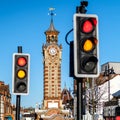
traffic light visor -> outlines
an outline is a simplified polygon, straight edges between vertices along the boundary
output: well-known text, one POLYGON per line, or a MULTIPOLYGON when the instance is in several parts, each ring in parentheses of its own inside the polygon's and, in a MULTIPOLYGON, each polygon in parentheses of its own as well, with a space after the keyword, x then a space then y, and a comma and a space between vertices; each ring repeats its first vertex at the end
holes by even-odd
POLYGON ((82 67, 84 71, 89 72, 93 71, 96 66, 96 65, 98 61, 96 57, 95 56, 91 56, 89 57, 88 55, 87 57, 83 57, 81 63, 81 67, 82 67))
POLYGON ((81 46, 82 44, 81 48, 82 46, 82 51, 84 52, 88 52, 93 51, 96 46, 97 42, 97 39, 92 37, 90 38, 86 38, 83 40, 81 46))
POLYGON ((23 66, 25 66, 27 62, 25 57, 19 57, 17 61, 17 64, 22 67, 23 66))
POLYGON ((25 71, 21 69, 21 71, 20 69, 17 73, 18 78, 22 79, 25 78, 26 74, 26 72, 25 71))
POLYGON ((24 82, 19 82, 16 87, 18 88, 16 89, 20 92, 21 92, 25 91, 27 86, 26 85, 24 82))
POLYGON ((82 32, 87 34, 92 32, 94 29, 97 23, 97 22, 96 18, 91 18, 83 20, 82 24, 81 25, 82 32))

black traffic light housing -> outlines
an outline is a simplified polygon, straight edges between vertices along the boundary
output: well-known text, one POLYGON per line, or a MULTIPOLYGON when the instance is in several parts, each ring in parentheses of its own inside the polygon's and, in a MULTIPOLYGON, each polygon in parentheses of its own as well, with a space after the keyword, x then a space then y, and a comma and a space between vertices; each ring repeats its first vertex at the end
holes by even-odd
POLYGON ((16 95, 28 95, 29 93, 29 83, 30 79, 29 81, 30 74, 29 76, 30 72, 30 55, 28 54, 18 53, 14 53, 13 56, 13 74, 12 78, 13 76, 12 81, 12 93, 16 95))
POLYGON ((98 16, 93 14, 82 14, 78 13, 80 14, 74 14, 74 75, 77 77, 98 77, 99 73, 99 48, 98 31, 98 16))

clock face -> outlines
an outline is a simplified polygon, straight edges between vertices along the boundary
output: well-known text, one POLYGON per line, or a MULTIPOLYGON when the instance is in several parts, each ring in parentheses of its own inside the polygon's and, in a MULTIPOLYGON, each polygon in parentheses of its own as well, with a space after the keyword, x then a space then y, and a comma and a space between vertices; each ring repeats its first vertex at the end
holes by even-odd
POLYGON ((55 55, 57 52, 56 48, 52 47, 54 48, 50 48, 49 52, 51 55, 55 55))

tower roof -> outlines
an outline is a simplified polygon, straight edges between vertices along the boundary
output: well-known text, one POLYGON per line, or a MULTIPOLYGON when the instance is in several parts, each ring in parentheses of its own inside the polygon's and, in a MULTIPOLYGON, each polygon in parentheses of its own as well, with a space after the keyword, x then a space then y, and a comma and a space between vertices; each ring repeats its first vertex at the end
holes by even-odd
POLYGON ((54 31, 58 32, 55 28, 53 23, 53 19, 51 19, 50 25, 47 31, 45 32, 50 31, 54 31))
POLYGON ((51 18, 50 26, 49 27, 45 32, 46 34, 50 32, 53 32, 59 34, 59 31, 55 29, 53 21, 53 18, 51 18))
POLYGON ((64 104, 71 100, 72 98, 72 96, 69 91, 66 87, 66 85, 62 92, 61 97, 63 101, 63 105, 64 104))
POLYGON ((59 31, 56 30, 53 23, 53 17, 55 14, 53 12, 54 8, 50 8, 49 10, 50 10, 51 19, 49 28, 44 32, 46 36, 46 42, 51 44, 52 43, 53 43, 57 44, 58 40, 58 37, 59 31))

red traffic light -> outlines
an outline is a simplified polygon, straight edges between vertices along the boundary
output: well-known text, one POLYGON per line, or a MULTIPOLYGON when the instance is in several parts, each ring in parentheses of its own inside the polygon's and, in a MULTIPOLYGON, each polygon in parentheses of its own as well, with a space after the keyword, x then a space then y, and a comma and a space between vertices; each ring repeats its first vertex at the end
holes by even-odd
POLYGON ((99 73, 99 46, 98 29, 98 16, 93 14, 82 14, 76 13, 78 14, 74 14, 74 73, 75 77, 98 77, 99 73))
POLYGON ((14 53, 13 56, 13 76, 12 80, 13 78, 12 83, 13 87, 12 88, 12 92, 17 95, 28 95, 29 91, 29 80, 30 66, 29 68, 30 64, 30 56, 29 54, 19 53, 14 53))
POLYGON ((90 19, 85 19, 82 24, 81 26, 82 32, 87 34, 92 32, 94 29, 97 23, 97 20, 94 18, 88 18, 90 19))
POLYGON ((19 57, 17 61, 17 64, 22 67, 26 65, 27 62, 25 57, 19 57))

